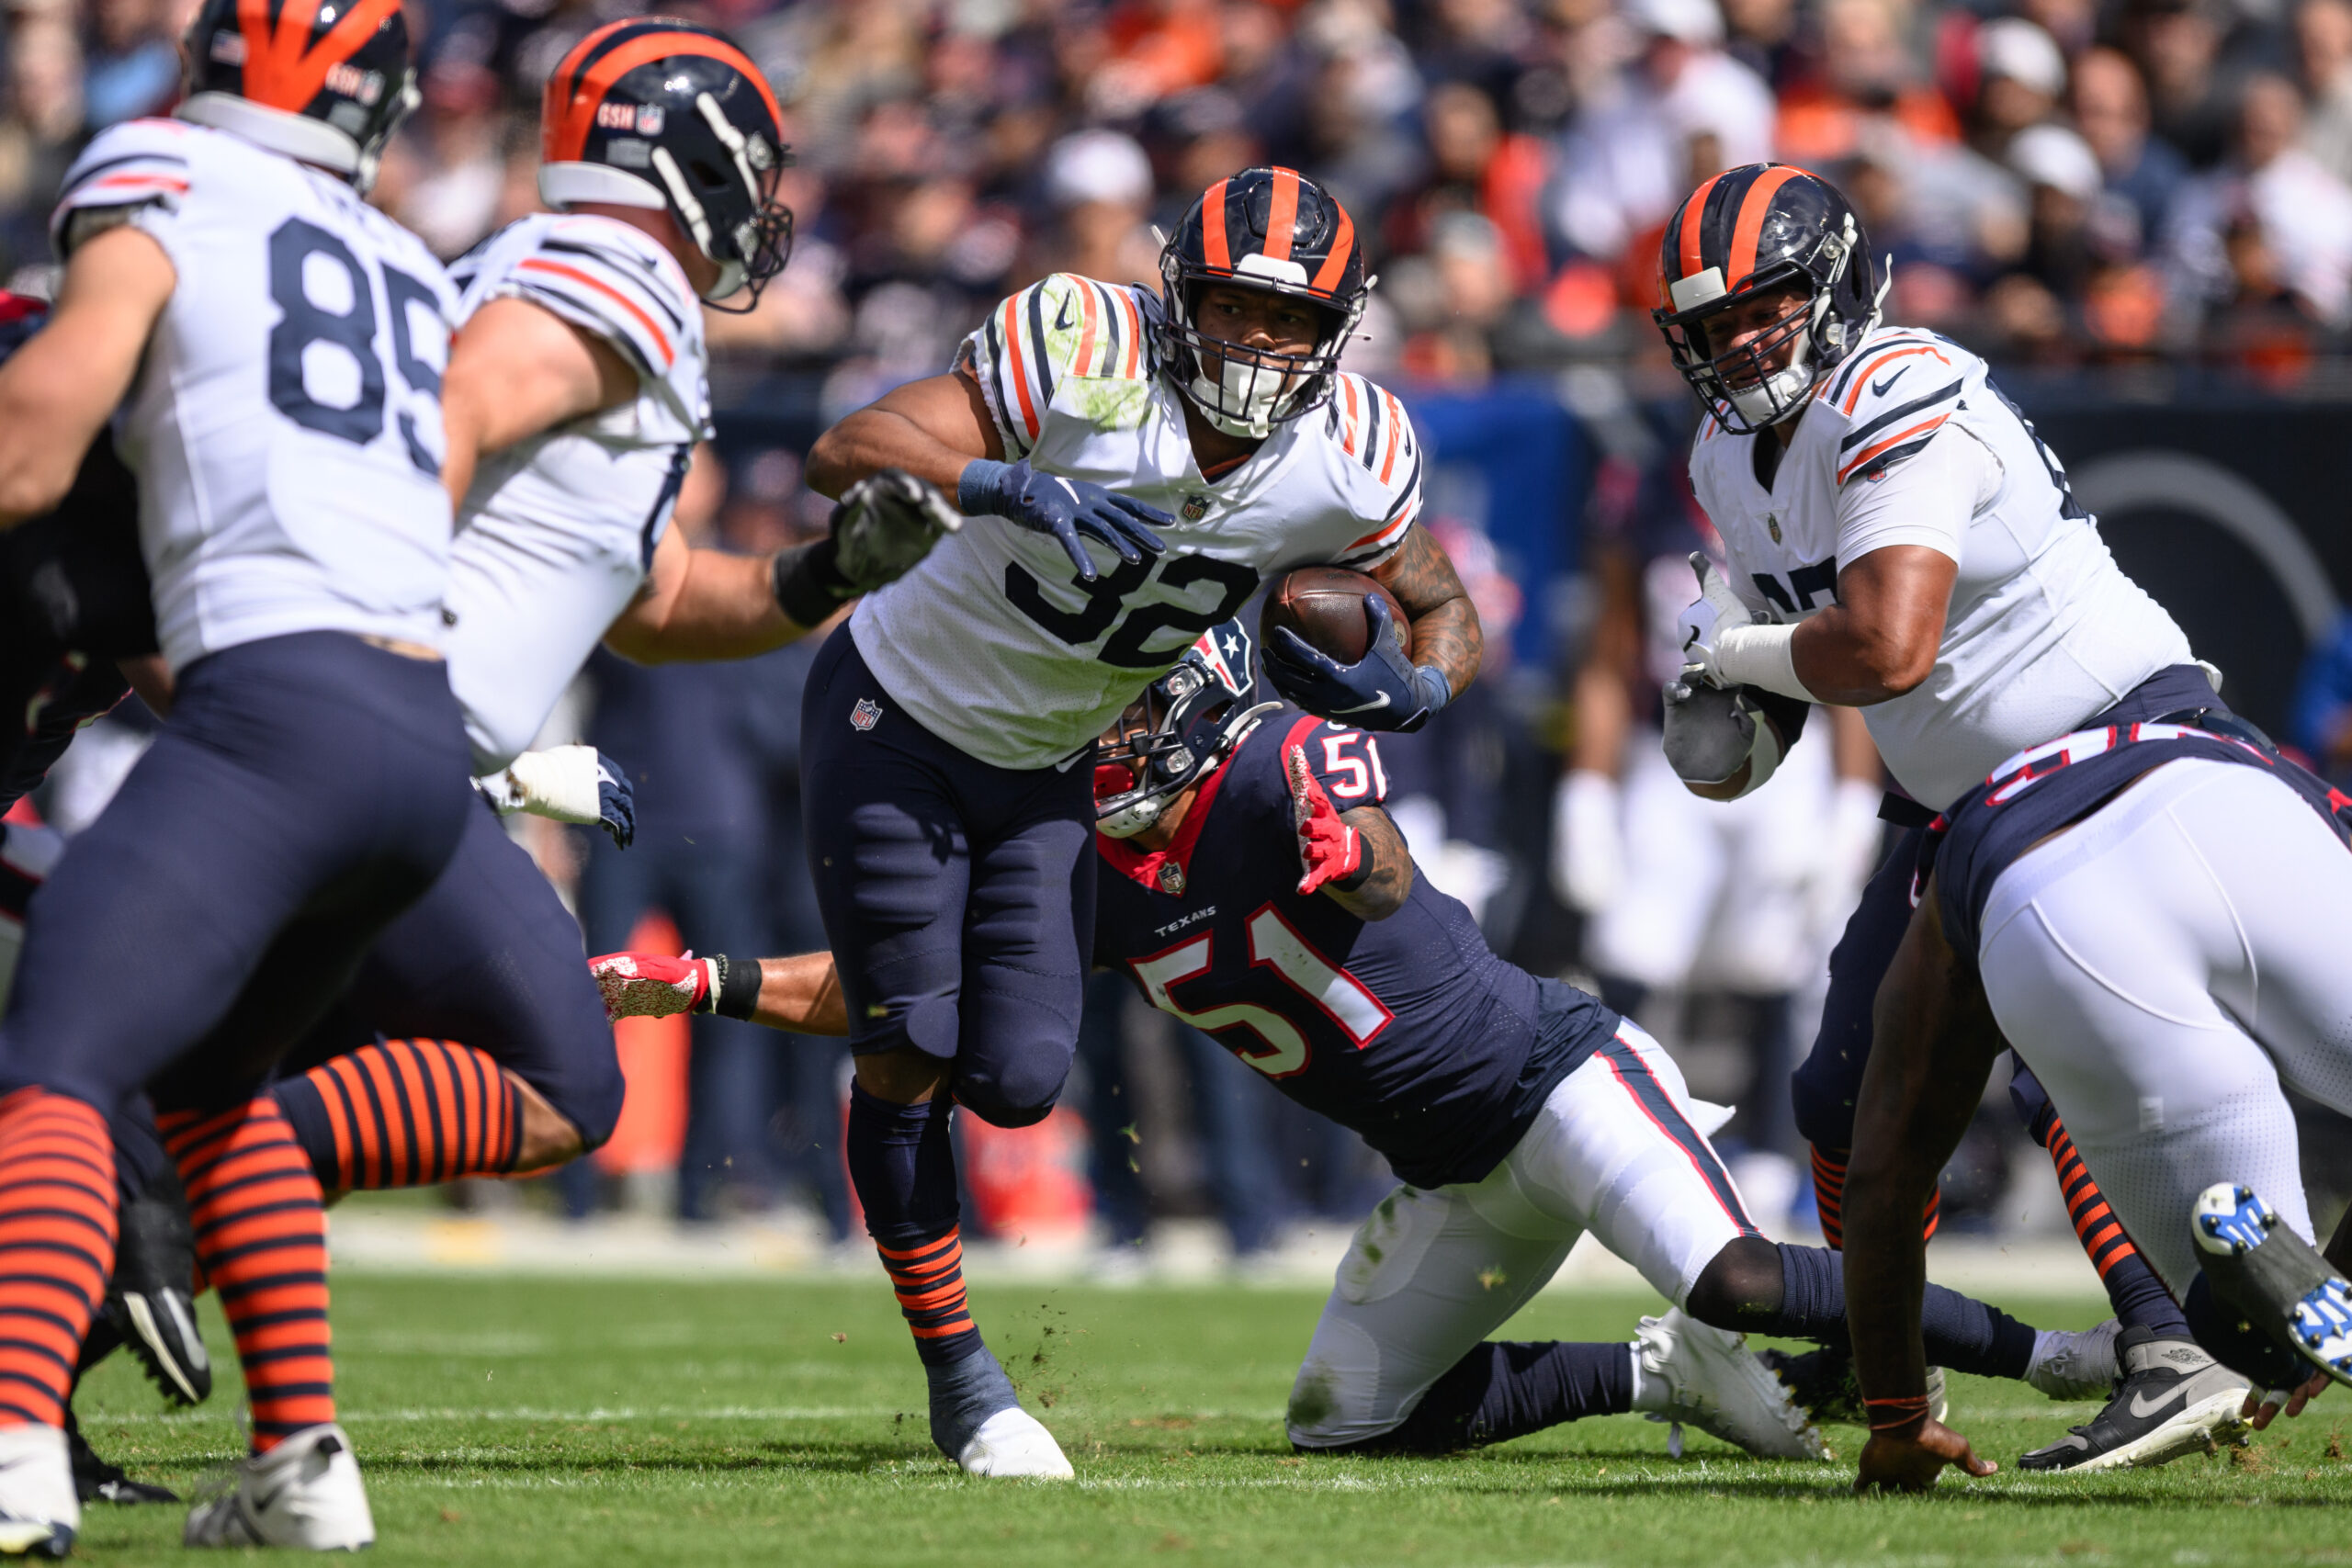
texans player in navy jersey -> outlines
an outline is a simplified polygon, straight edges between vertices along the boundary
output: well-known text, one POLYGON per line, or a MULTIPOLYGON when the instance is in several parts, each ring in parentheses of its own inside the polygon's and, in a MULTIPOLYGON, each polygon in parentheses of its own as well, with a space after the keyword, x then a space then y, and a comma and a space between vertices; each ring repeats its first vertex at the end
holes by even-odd
MULTIPOLYGON (((1579 1416, 1638 1410, 1694 1424, 1759 1455, 1820 1458, 1823 1445, 1805 1407, 1740 1341, 1744 1330, 1843 1343, 1844 1295, 1836 1255, 1760 1236, 1700 1124, 1710 1120, 1657 1043, 1585 993, 1515 968, 1490 952, 1465 908, 1423 881, 1382 804, 1386 784, 1375 738, 1281 705, 1251 703, 1249 637, 1231 621, 1214 629, 1115 724, 1097 755, 1098 963, 1125 973, 1155 1005, 1211 1033, 1295 1100, 1358 1131, 1404 1181, 1357 1234, 1291 1395, 1289 1436, 1303 1451, 1437 1452, 1503 1439, 1579 1416), (1504 1344, 1486 1339, 1546 1282, 1588 1228, 1676 1304, 1629 1344, 1504 1344)), ((710 1009, 805 1033, 843 1033, 846 1015, 829 954, 749 962, 619 953, 591 960, 616 1016, 710 1009)), ((1928 1288, 1938 1365, 2039 1382, 2046 1368, 2097 1348, 2030 1327, 1958 1293, 1928 1288)), ((1849 1416, 1834 1352, 1823 1352, 1796 1376, 1817 1416, 1849 1416)))
POLYGON ((2352 1111, 2352 972, 2342 963, 2342 911, 2352 900, 2352 799, 2309 774, 2228 711, 2202 706, 2076 732, 2013 755, 1934 821, 1915 868, 1917 907, 1880 992, 1872 1051, 1857 1107, 1846 1243, 1855 1289, 1853 1349, 1873 1429, 1856 1485, 1924 1490, 1948 1462, 1980 1476, 1993 1470, 1924 1405, 1910 1307, 1921 1271, 1918 1197, 1952 1148, 2006 1040, 2036 1072, 2120 1219, 2176 1297, 2203 1349, 2255 1381, 2240 1413, 2261 1428, 2282 1408, 2293 1416, 2332 1380, 2352 1383, 2352 1224, 2316 1252, 2287 1088, 2343 1113, 2352 1111))

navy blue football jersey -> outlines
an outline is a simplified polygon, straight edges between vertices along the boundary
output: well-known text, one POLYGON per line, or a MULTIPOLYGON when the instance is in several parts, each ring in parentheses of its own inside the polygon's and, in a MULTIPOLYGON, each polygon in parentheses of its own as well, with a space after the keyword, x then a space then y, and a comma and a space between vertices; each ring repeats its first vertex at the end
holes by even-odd
POLYGON ((1156 1006, 1207 1032, 1298 1102, 1360 1133, 1408 1184, 1425 1188, 1484 1178, 1521 1138, 1558 1081, 1614 1034, 1620 1021, 1596 999, 1555 981, 1540 981, 1493 954, 1467 909, 1417 875, 1405 905, 1384 921, 1363 922, 1323 893, 1297 894, 1302 873, 1283 755, 1295 743, 1340 811, 1381 802, 1387 784, 1374 738, 1287 707, 1258 725, 1225 766, 1204 782, 1171 844, 1153 854, 1102 835, 1095 963, 1125 972, 1156 1006))
POLYGON ((1973 959, 1977 952, 1981 917, 1999 874, 2039 840, 2091 815, 2146 773, 2171 761, 2195 758, 2263 768, 2290 786, 2343 837, 2352 838, 2352 800, 2246 731, 2244 735, 2179 724, 2153 722, 2114 726, 2072 733, 2015 755, 1931 824, 1922 844, 1914 886, 1915 904, 1931 870, 1944 931, 1954 951, 1973 959))

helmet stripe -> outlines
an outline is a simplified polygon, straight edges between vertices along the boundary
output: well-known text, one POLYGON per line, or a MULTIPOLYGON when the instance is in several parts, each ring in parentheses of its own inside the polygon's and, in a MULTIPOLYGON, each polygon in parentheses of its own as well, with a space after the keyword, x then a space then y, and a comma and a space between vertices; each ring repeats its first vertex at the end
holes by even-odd
POLYGON ((1742 200, 1734 233, 1725 277, 1726 286, 1733 290, 1742 288, 1754 272, 1762 229, 1776 192, 1803 171, 1788 165, 1777 165, 1767 168, 1751 183, 1742 200))
POLYGON ((239 28, 247 47, 241 96, 254 103, 299 113, 323 90, 329 72, 357 51, 401 6, 401 0, 360 0, 312 47, 306 48, 322 0, 287 0, 273 28, 269 16, 270 0, 238 0, 239 28))
POLYGON ((1330 293, 1340 281, 1355 248, 1354 225, 1344 207, 1334 197, 1330 202, 1338 216, 1338 229, 1329 253, 1311 282, 1310 288, 1317 293, 1330 293))
POLYGON ((1291 257, 1296 224, 1301 179, 1297 172, 1278 166, 1274 171, 1263 254, 1271 260, 1287 260, 1291 257))
POLYGON ((1709 197, 1723 176, 1720 173, 1710 177, 1695 190, 1684 204, 1679 235, 1679 277, 1688 277, 1702 270, 1705 265, 1702 256, 1703 222, 1702 217, 1709 197))
POLYGON ((1203 199, 1204 241, 1206 265, 1221 271, 1231 271, 1231 261, 1227 240, 1226 205, 1229 181, 1220 180, 1206 192, 1203 199))
POLYGON ((780 131, 783 117, 764 76, 747 56, 724 39, 695 32, 665 28, 627 39, 587 65, 557 113, 548 115, 543 129, 543 152, 548 162, 573 162, 582 158, 597 107, 617 80, 640 65, 681 55, 714 59, 739 71, 752 84, 769 115, 772 127, 780 131))

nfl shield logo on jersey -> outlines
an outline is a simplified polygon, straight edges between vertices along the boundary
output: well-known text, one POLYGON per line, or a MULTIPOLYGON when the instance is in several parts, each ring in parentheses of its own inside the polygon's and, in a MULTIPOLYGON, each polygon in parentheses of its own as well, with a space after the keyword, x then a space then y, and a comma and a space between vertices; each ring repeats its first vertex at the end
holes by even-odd
POLYGON ((850 718, 853 728, 862 732, 873 730, 883 711, 879 704, 870 699, 861 698, 854 704, 850 718))
POLYGON ((1182 518, 1188 522, 1199 522, 1204 518, 1211 503, 1211 499, 1208 495, 1196 493, 1186 498, 1181 508, 1182 518))
POLYGON ((1172 862, 1162 863, 1158 872, 1157 880, 1162 891, 1172 896, 1181 896, 1186 885, 1186 879, 1182 867, 1172 862))

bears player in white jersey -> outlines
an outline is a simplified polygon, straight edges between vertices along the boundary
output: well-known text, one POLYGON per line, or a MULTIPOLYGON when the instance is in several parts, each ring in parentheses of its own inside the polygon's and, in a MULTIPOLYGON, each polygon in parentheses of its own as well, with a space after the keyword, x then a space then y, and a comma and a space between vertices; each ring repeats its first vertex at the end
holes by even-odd
POLYGON ((79 1522, 59 1407, 116 1247, 116 1191, 105 1116, 145 1085, 197 1217, 198 1252, 237 1340, 252 1411, 252 1449, 231 1492, 189 1515, 187 1541, 356 1548, 374 1536, 358 1468, 334 1416, 320 1190, 263 1084, 276 1059, 323 1010, 379 931, 431 884, 458 843, 471 803, 463 731, 439 654, 451 512, 438 480, 439 380, 457 295, 424 245, 363 201, 382 142, 414 97, 406 27, 397 0, 209 0, 188 36, 188 94, 174 122, 135 121, 101 132, 69 171, 52 231, 65 268, 51 325, 0 368, 0 527, 50 510, 109 418, 141 485, 141 529, 162 653, 178 682, 173 715, 99 819, 76 839, 36 898, 0 1047, 0 1551, 63 1553, 79 1522))
POLYGON ((1093 919, 1091 753, 1098 733, 1207 628, 1233 615, 1268 575, 1302 564, 1340 562, 1379 577, 1409 616, 1411 642, 1382 615, 1364 660, 1341 667, 1294 638, 1267 651, 1276 683, 1305 706, 1371 728, 1413 728, 1475 678, 1481 647, 1476 615, 1449 562, 1420 525, 1420 451, 1398 400, 1337 364, 1370 288, 1351 219, 1327 192, 1288 168, 1252 168, 1216 183, 1193 205, 1161 254, 1163 294, 1059 274, 1001 303, 966 343, 951 372, 902 387, 837 424, 811 449, 810 483, 828 493, 893 467, 954 493, 967 521, 905 577, 867 599, 812 668, 803 714, 806 817, 820 906, 848 1000, 856 1071, 846 1145, 850 1171, 927 1369, 933 1440, 969 1472, 1067 1477, 1070 1468, 1048 1432, 1026 1414, 971 1320, 961 1279, 950 1104, 1003 1126, 1033 1123, 1050 1111, 1071 1063, 1093 919))
MULTIPOLYGON (((2219 707, 2215 684, 2168 614, 2119 570, 2057 461, 1973 355, 1931 333, 1879 324, 1887 282, 1852 207, 1830 183, 1790 165, 1753 164, 1723 172, 1698 186, 1668 224, 1661 246, 1660 331, 1706 412, 1690 460, 1694 491, 1724 541, 1727 574, 1694 557, 1702 595, 1683 615, 1684 681, 1668 692, 1663 745, 1677 773, 1697 794, 1736 799, 1769 779, 1814 702, 1859 707, 1898 786, 1881 813, 1911 829, 1871 882, 1833 956, 1820 1037, 1792 1083, 1798 1128, 1811 1141, 1824 1231, 1837 1240, 1855 1096, 1871 1050, 1872 1002, 1909 915, 1908 863, 1924 824, 2008 753, 2084 726, 2219 707)), ((2155 1462, 2203 1446, 2211 1430, 2236 1419, 2230 1391, 2244 1382, 2197 1349, 2176 1305, 2075 1156, 2064 1127, 2022 1071, 2018 1096, 2059 1164, 2075 1221, 2116 1305, 2123 1382, 2099 1418, 2020 1462, 2036 1470, 2155 1462)))
POLYGON ((2341 913, 2352 898, 2352 799, 2305 772, 2233 715, 2202 711, 2176 721, 2097 726, 2017 753, 1936 820, 1915 864, 1919 905, 1881 991, 1878 1036, 1858 1104, 1849 1234, 1855 1360, 1873 1419, 1857 1484, 1925 1490, 1947 1462, 1981 1476, 1993 1469, 1922 1405, 1917 1334, 1910 1312, 1923 1268, 1917 1204, 1956 1144, 2004 1043, 2032 1063, 2147 1258, 2181 1299, 2200 1344, 2269 1393, 2243 1402, 2255 1427, 2300 1412, 2331 1381, 2352 1382, 2352 1224, 2316 1251, 2289 1088, 2342 1113, 2352 1111, 2352 973, 2342 961, 2341 913))

